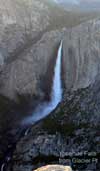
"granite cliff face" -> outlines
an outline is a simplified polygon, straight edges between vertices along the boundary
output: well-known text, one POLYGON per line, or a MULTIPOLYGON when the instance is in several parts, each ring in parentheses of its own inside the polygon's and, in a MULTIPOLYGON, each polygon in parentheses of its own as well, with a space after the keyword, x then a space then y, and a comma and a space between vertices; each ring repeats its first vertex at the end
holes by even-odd
POLYGON ((100 97, 99 92, 100 84, 100 80, 97 79, 95 83, 87 88, 78 90, 74 92, 69 92, 65 93, 64 99, 57 109, 49 116, 42 121, 38 123, 29 130, 28 134, 23 137, 17 145, 15 151, 13 155, 13 163, 12 167, 14 171, 20 170, 21 171, 27 171, 27 169, 31 170, 43 165, 50 164, 61 164, 70 165, 73 169, 82 170, 86 170, 90 169, 95 171, 99 171, 99 160, 98 162, 99 156, 100 147, 99 140, 100 142, 99 129, 100 116, 99 114, 100 108, 99 101, 100 97), (79 156, 80 161, 79 163, 75 162, 79 156), (92 158, 96 158, 96 162, 92 162, 92 158), (88 159, 87 164, 85 161, 84 157, 88 159), (82 162, 80 158, 81 158, 84 159, 84 162, 82 162))
POLYGON ((7 0, 5 5, 5 0, 0 0, 0 105, 0 143, 0 159, 2 159, 4 153, 10 145, 9 142, 13 141, 17 131, 15 127, 18 127, 21 120, 32 112, 34 108, 40 101, 49 100, 49 93, 51 88, 53 72, 59 43, 62 39, 63 41, 62 76, 64 92, 64 100, 57 110, 52 115, 52 116, 35 127, 31 128, 30 133, 20 140, 14 153, 12 169, 16 171, 19 170, 31 170, 33 167, 33 159, 36 159, 35 168, 49 161, 54 162, 58 163, 60 150, 62 149, 62 154, 67 149, 67 150, 72 146, 71 150, 75 149, 80 150, 91 149, 89 143, 91 142, 91 138, 95 137, 94 142, 95 146, 95 150, 99 149, 98 144, 99 137, 97 131, 99 116, 99 93, 100 55, 99 51, 100 45, 100 19, 95 19, 79 25, 78 24, 83 21, 79 14, 75 17, 70 15, 70 13, 63 10, 59 7, 56 7, 47 1, 43 2, 38 0, 21 1, 17 0, 7 0), (53 122, 56 126, 53 130, 49 127, 53 122), (63 130, 69 134, 66 137, 62 136, 63 130), (85 139, 78 140, 79 136, 85 137, 85 139), (74 129, 74 138, 71 137, 74 129), (40 165, 36 160, 40 159, 40 165), (73 122, 75 127, 71 127, 73 122), (35 136, 33 131, 37 132, 35 136), (52 161, 50 156, 54 157, 52 161), (86 132, 85 125, 87 128, 87 134, 86 132), (56 122, 52 117, 56 118, 56 122), (22 144, 24 148, 20 148, 22 144), (83 141, 88 141, 87 144, 83 141), (44 160, 47 156, 47 161, 44 160), (82 114, 86 112, 85 116, 82 114), (80 129, 76 128, 80 126, 80 129), (45 146, 42 146, 43 142, 45 146), (66 127, 67 123, 68 130, 66 127), (63 149, 63 147, 67 148, 63 149), (36 151, 34 151, 36 147, 36 151))
POLYGON ((0 42, 0 53, 3 58, 4 62, 7 58, 11 58, 11 56, 16 56, 16 51, 20 50, 20 47, 23 47, 27 41, 31 41, 32 37, 34 38, 39 31, 45 29, 48 24, 48 19, 49 21, 48 14, 48 9, 46 5, 44 7, 44 4, 42 2, 29 0, 28 2, 24 0, 21 1, 17 0, 11 1, 13 0, 7 0, 5 5, 5 1, 4 0, 0 0, 0 42), (47 13, 47 17, 43 14, 47 13), (42 24, 41 22, 42 19, 42 24))
MULTIPOLYGON (((65 76, 65 85, 67 89, 73 86, 77 88, 77 85, 79 82, 79 87, 81 87, 84 80, 79 79, 82 75, 85 56, 91 53, 92 52, 88 52, 87 43, 90 47, 89 41, 93 44, 97 41, 95 37, 96 28, 97 24, 87 24, 87 26, 81 26, 75 29, 66 30, 66 27, 71 27, 76 25, 84 19, 84 15, 71 13, 66 11, 61 7, 54 4, 46 0, 43 2, 39 0, 31 0, 27 1, 23 0, 21 2, 18 0, 7 0, 5 5, 5 0, 0 0, 0 35, 0 93, 12 99, 16 100, 16 93, 21 94, 35 94, 38 96, 42 95, 43 91, 41 88, 39 83, 41 78, 46 72, 51 59, 53 60, 55 52, 60 40, 64 38, 64 48, 65 76), (89 36, 92 40, 89 40, 88 27, 88 25, 90 29, 89 33, 94 35, 93 37, 89 36), (81 56, 80 59, 82 62, 79 69, 79 56, 81 56), (75 66, 75 71, 69 71, 73 68, 73 62, 75 66), (81 37, 84 37, 84 41, 80 41, 81 37), (69 56, 73 56, 74 50, 75 52, 74 58, 69 56), (72 75, 75 75, 75 80, 74 79, 72 75), (81 70, 81 73, 78 73, 78 71, 81 70), (76 84, 73 85, 74 80, 76 84), (65 26, 65 32, 63 29, 65 26)), ((90 76, 89 72, 86 79, 86 77, 81 79, 85 79, 85 85, 82 86, 88 85, 92 81, 89 81, 89 77, 92 77, 93 80, 97 72, 94 68, 95 71, 94 76, 90 76)), ((90 72, 87 65, 85 71, 90 72)), ((95 53, 95 47, 91 47, 93 50, 93 53, 95 53)), ((94 64, 93 60, 88 64, 90 65, 94 64)), ((86 16, 87 20, 89 18, 86 16)))
POLYGON ((68 29, 64 28, 59 30, 51 31, 44 33, 40 40, 39 40, 28 49, 28 52, 26 49, 23 54, 19 55, 17 59, 13 61, 8 62, 8 64, 3 67, 2 72, 0 78, 1 86, 2 84, 0 91, 1 93, 9 96, 9 97, 13 97, 17 93, 23 94, 27 93, 32 94, 41 94, 40 91, 43 93, 40 86, 40 81, 43 76, 47 77, 46 76, 47 69, 51 59, 52 62, 57 50, 57 47, 61 39, 63 40, 63 72, 64 84, 65 88, 69 90, 72 89, 84 88, 94 82, 96 76, 98 75, 99 71, 99 59, 100 61, 99 52, 99 27, 100 23, 98 19, 93 21, 89 22, 86 23, 71 29, 68 29), (41 63, 41 67, 37 67, 40 65, 41 63))
POLYGON ((29 169, 29 171, 45 164, 64 164, 69 165, 73 167, 73 169, 84 170, 92 169, 98 171, 99 169, 98 157, 100 149, 99 143, 100 139, 99 132, 98 133, 99 127, 100 117, 99 113, 100 109, 99 100, 100 102, 99 90, 100 86, 99 65, 99 39, 99 19, 94 21, 85 23, 71 30, 64 29, 60 34, 62 34, 63 40, 63 69, 64 91, 64 95, 63 100, 59 107, 46 118, 35 125, 29 130, 28 134, 23 137, 19 142, 16 147, 13 157, 13 163, 12 167, 14 171, 20 170, 21 171, 29 169), (73 157, 75 158, 79 152, 83 152, 81 155, 87 157, 89 152, 97 159, 97 163, 91 162, 87 164, 81 164, 81 166, 73 162, 73 157), (86 154, 82 154, 86 151, 88 152, 86 154), (70 159, 68 158, 71 154, 70 159))
POLYGON ((33 68, 35 67, 31 65, 33 59, 35 58, 31 56, 27 62, 26 61, 21 55, 25 56, 25 53, 22 51, 26 51, 28 47, 37 42, 41 36, 42 35, 42 31, 46 28, 49 22, 49 15, 48 17, 49 10, 47 6, 45 5, 40 1, 35 1, 29 0, 28 2, 24 0, 22 1, 17 0, 11 1, 13 0, 8 0, 5 5, 5 1, 1 0, 0 3, 0 14, 1 12, 0 19, 0 49, 0 61, 1 66, 0 68, 2 72, 1 79, 0 81, 3 87, 3 89, 1 89, 1 93, 11 98, 15 98, 15 95, 17 91, 21 93, 21 89, 25 92, 27 88, 25 87, 29 87, 28 90, 33 94, 31 90, 32 89, 31 82, 33 86, 33 89, 36 93, 36 77, 32 69, 33 68), (29 73, 33 73, 34 74, 30 74, 29 79, 24 77, 29 74, 29 73))

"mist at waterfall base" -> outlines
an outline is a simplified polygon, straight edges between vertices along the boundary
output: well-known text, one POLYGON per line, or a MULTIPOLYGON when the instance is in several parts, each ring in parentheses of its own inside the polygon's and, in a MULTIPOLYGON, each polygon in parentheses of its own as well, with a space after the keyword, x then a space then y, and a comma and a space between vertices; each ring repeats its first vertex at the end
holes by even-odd
POLYGON ((57 106, 61 101, 62 99, 62 90, 63 92, 62 88, 61 73, 61 66, 62 50, 62 42, 61 42, 59 47, 56 61, 54 72, 53 82, 52 87, 51 94, 51 98, 50 102, 44 102, 38 105, 36 109, 32 115, 32 116, 25 118, 22 122, 22 124, 32 124, 42 119, 52 112, 57 106))

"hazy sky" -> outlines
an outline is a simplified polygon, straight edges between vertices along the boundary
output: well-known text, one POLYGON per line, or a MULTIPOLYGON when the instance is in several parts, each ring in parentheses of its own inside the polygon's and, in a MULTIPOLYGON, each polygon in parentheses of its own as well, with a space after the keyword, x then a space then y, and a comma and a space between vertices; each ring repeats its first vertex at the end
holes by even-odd
POLYGON ((54 0, 59 2, 62 3, 62 2, 74 4, 87 3, 100 3, 100 0, 54 0))
POLYGON ((75 5, 73 6, 77 7, 81 9, 87 10, 91 9, 89 10, 96 9, 100 9, 100 0, 53 0, 56 2, 67 6, 69 4, 68 8, 71 4, 71 6, 75 5))
POLYGON ((100 0, 76 0, 83 3, 99 3, 100 1, 100 0))
POLYGON ((80 0, 55 0, 56 2, 63 3, 69 3, 74 4, 72 3, 76 4, 80 4, 79 3, 80 0))

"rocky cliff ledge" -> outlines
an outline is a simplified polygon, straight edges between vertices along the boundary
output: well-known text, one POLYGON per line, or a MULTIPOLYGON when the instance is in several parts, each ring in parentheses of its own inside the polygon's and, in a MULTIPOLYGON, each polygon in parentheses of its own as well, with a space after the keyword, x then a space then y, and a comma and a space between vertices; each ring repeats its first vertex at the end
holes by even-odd
POLYGON ((63 171, 72 171, 70 167, 66 166, 56 165, 49 165, 45 166, 34 171, 60 171, 58 170, 63 171))

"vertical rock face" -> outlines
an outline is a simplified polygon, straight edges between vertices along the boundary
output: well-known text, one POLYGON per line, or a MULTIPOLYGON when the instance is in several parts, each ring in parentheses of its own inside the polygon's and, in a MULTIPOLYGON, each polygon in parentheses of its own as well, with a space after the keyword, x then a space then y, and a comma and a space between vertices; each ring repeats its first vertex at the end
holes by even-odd
MULTIPOLYGON (((78 152, 91 151, 95 151, 95 156, 98 160, 99 143, 100 137, 98 131, 100 119, 99 111, 100 111, 99 99, 100 99, 99 91, 100 83, 100 75, 99 77, 100 69, 100 56, 99 52, 100 40, 99 32, 100 20, 93 20, 95 21, 88 22, 68 30, 64 29, 61 31, 53 31, 45 34, 42 39, 39 43, 46 47, 47 50, 48 45, 46 42, 53 42, 57 43, 62 37, 63 41, 63 75, 65 86, 64 98, 58 109, 53 112, 52 114, 36 125, 31 128, 29 133, 21 139, 21 141, 17 144, 16 149, 13 156, 13 165, 12 167, 14 171, 20 170, 21 171, 29 169, 30 170, 34 169, 47 164, 51 164, 55 163, 59 164, 64 164, 63 161, 67 162, 65 157, 68 157, 68 153, 72 153, 72 159, 76 154, 76 158, 78 152), (58 160, 63 158, 65 160, 58 160), (75 89, 77 91, 71 91, 75 89)), ((84 165, 81 167, 85 170, 92 167, 92 170, 97 171, 99 166, 98 167, 98 163, 93 165, 91 164, 84 165)), ((73 161, 69 161, 68 165, 73 164, 74 169, 74 163, 70 163, 73 161)))
MULTIPOLYGON (((35 104, 35 100, 38 99, 38 101, 48 100, 49 93, 51 89, 52 79, 54 72, 55 58, 56 58, 58 46, 62 38, 63 42, 63 56, 62 60, 63 72, 62 74, 66 97, 66 91, 76 90, 80 88, 84 88, 90 85, 89 90, 77 91, 77 94, 73 93, 66 98, 56 113, 53 114, 54 119, 50 118, 43 122, 43 126, 39 125, 39 129, 34 129, 34 127, 30 130, 30 134, 26 135, 17 145, 13 158, 13 165, 12 167, 14 171, 29 171, 39 166, 39 162, 33 165, 33 160, 40 160, 40 165, 44 165, 48 161, 52 163, 54 162, 59 163, 61 149, 64 155, 66 151, 70 150, 75 151, 86 150, 91 148, 98 151, 99 147, 99 138, 97 128, 99 121, 99 115, 100 111, 99 102, 99 89, 100 59, 100 20, 94 20, 72 28, 65 28, 70 19, 73 23, 73 14, 70 15, 61 10, 49 5, 47 0, 42 1, 40 0, 5 0, 0 0, 0 163, 3 156, 10 144, 15 141, 14 137, 17 131, 16 130, 15 125, 19 124, 25 115, 29 115, 25 108, 25 104, 23 106, 23 100, 20 102, 22 111, 17 106, 15 109, 15 103, 9 103, 9 100, 1 96, 1 95, 6 96, 12 99, 16 100, 16 94, 27 96, 27 103, 29 100, 28 95, 32 96, 32 111, 35 104), (50 161, 53 154, 54 160, 50 161), (74 134, 74 139, 70 136, 74 134), (96 84, 92 84, 97 80, 96 84), (93 143, 91 143, 91 139, 93 139, 93 143), (66 137, 62 136, 63 133, 66 137)), ((76 25, 80 20, 80 15, 78 21, 71 25, 76 25)))
POLYGON ((21 94, 33 94, 39 92, 38 94, 41 94, 40 90, 37 88, 41 81, 43 75, 45 78, 45 74, 47 70, 49 64, 49 60, 52 60, 53 56, 53 55, 56 51, 58 43, 59 43, 60 39, 55 36, 51 34, 51 39, 47 37, 50 40, 42 39, 43 34, 46 32, 47 25, 50 24, 51 15, 52 11, 49 4, 45 2, 45 3, 39 0, 28 0, 30 1, 22 0, 23 1, 15 0, 7 0, 5 5, 5 0, 0 0, 0 70, 2 73, 2 75, 0 71, 0 85, 2 84, 2 87, 0 93, 9 97, 15 99, 16 93, 17 92, 21 94), (52 39, 57 39, 56 41, 52 42, 52 46, 50 42, 54 40, 52 39), (46 48, 45 44, 47 44, 46 48), (41 40, 40 42, 38 41, 41 40))
POLYGON ((22 57, 21 55, 25 50, 25 54, 23 54, 23 57, 26 53, 26 49, 37 42, 39 40, 43 33, 41 31, 45 29, 47 26, 49 22, 49 17, 48 15, 49 11, 47 5, 38 0, 28 0, 30 1, 22 0, 23 1, 17 0, 7 0, 5 4, 5 0, 0 0, 0 71, 2 70, 3 71, 2 76, 0 73, 0 85, 4 87, 1 91, 2 94, 11 98, 15 98, 15 92, 19 92, 22 93, 21 91, 23 88, 23 93, 27 92, 27 93, 32 94, 37 91, 36 88, 37 82, 36 75, 33 68, 34 68, 34 64, 31 62, 35 63, 34 58, 32 52, 29 57, 27 56, 26 58, 27 62, 23 59, 22 61, 21 57, 22 57), (24 78, 28 76, 29 76, 29 80, 28 80, 24 78), (28 85, 29 89, 26 89, 28 85), (30 57, 32 54, 32 58, 30 57), (17 59, 19 58, 20 60, 17 59))
MULTIPOLYGON (((0 86, 2 83, 2 88, 0 89, 0 93, 9 97, 15 100, 16 93, 23 94, 42 94, 43 92, 40 87, 41 78, 43 79, 48 69, 47 69, 51 60, 55 57, 54 53, 58 44, 61 39, 64 39, 63 53, 64 57, 63 61, 64 65, 65 77, 64 76, 66 90, 71 88, 76 89, 80 87, 85 87, 89 85, 94 79, 97 73, 98 54, 98 50, 95 46, 95 43, 99 44, 97 39, 95 38, 97 25, 98 22, 79 26, 73 29, 65 30, 61 29, 53 31, 49 31, 54 29, 63 28, 66 23, 66 18, 72 22, 73 17, 68 17, 75 14, 71 15, 60 8, 56 7, 55 8, 54 3, 46 0, 43 2, 39 0, 28 0, 30 1, 22 0, 7 0, 5 5, 5 0, 0 0, 0 86)), ((99 25, 97 31, 97 33, 99 29, 99 25)), ((81 20, 78 18, 79 22, 81 20)))
POLYGON ((1 90, 0 91, 1 93, 13 98, 15 97, 16 93, 23 94, 34 94, 41 95, 40 89, 43 87, 44 90, 42 91, 45 91, 45 83, 46 83, 48 78, 53 70, 53 67, 51 72, 49 69, 50 67, 49 63, 54 66, 55 61, 58 47, 58 45, 61 39, 61 34, 59 31, 55 31, 53 32, 47 33, 42 37, 40 41, 39 41, 34 45, 33 45, 23 54, 17 59, 4 66, 0 79, 0 81, 2 84, 1 90), (49 70, 48 77, 46 74, 47 70, 49 70))
POLYGON ((64 65, 65 71, 65 82, 66 88, 70 88, 74 89, 87 87, 89 85, 94 82, 95 79, 99 72, 100 60, 100 52, 99 54, 100 40, 99 34, 100 28, 99 30, 100 21, 93 21, 86 23, 79 26, 71 30, 69 30, 64 38, 64 45, 63 51, 64 57, 64 61, 65 67, 64 65))
MULTIPOLYGON (((63 28, 65 23, 67 14, 66 14, 61 11, 59 12, 54 8, 55 13, 52 14, 52 11, 47 4, 40 0, 28 0, 30 1, 22 0, 7 0, 5 4, 5 0, 0 0, 0 95, 4 95, 12 99, 16 100, 16 94, 25 95, 30 95, 34 98, 32 102, 33 104, 34 99, 42 100, 47 99, 51 88, 53 72, 58 45, 62 38, 63 41, 63 60, 62 58, 63 73, 62 75, 65 89, 66 91, 75 90, 80 88, 84 88, 92 84, 98 76, 100 72, 100 55, 99 51, 100 45, 100 20, 94 20, 69 29, 63 28), (55 20, 51 21, 51 16, 53 16, 55 20), (60 23, 56 16, 60 16, 60 23)), ((22 113, 15 114, 12 106, 12 111, 8 109, 9 104, 7 100, 6 108, 4 102, 0 107, 0 141, 2 140, 2 136, 7 128, 8 130, 7 136, 9 137, 9 124, 12 119, 13 124, 10 126, 10 130, 16 121, 16 117, 19 122, 23 118, 22 113), (7 108, 5 114, 1 111, 7 108)), ((16 152, 18 155, 13 163, 17 166, 14 166, 14 171, 23 170, 23 166, 28 159, 27 150, 25 154, 25 158, 23 158, 23 154, 19 155, 22 150, 19 142, 16 152), (18 156, 22 158, 19 160, 18 161, 18 156), (19 161, 21 163, 19 166, 19 161)), ((9 143, 5 134, 4 143, 0 144, 0 152, 5 150, 9 143)), ((30 141, 28 145, 27 142, 29 141, 24 142, 23 151, 27 148, 29 144, 33 147, 33 140, 30 135, 30 141)), ((37 144, 37 157, 40 153, 39 149, 44 153, 45 149, 41 144, 37 144)), ((55 141, 59 145, 60 139, 62 142, 62 137, 57 139, 55 134, 55 138, 50 142, 52 147, 52 141, 56 147, 55 141)), ((32 171, 32 165, 28 167, 32 161, 32 157, 29 157, 29 163, 26 163, 25 169, 31 167, 32 171)), ((89 112, 93 111, 95 105, 95 111, 97 111, 95 104, 91 102, 91 104, 89 112)), ((77 118, 72 117, 70 120, 76 119, 77 120, 81 118, 80 112, 77 112, 77 118)), ((30 148, 28 153, 33 154, 34 150, 30 148)), ((50 151, 48 149, 49 144, 47 142, 47 151, 49 155, 50 151)), ((93 100, 95 93, 89 97, 93 100)), ((43 142, 45 141, 47 136, 43 136, 43 142)), ((84 108, 85 101, 80 105, 84 108)), ((0 159, 2 159, 3 153, 0 153, 0 159)), ((98 84, 96 84, 97 88, 97 93, 99 90, 98 84)), ((51 121, 52 128, 56 130, 51 121)), ((100 100, 95 98, 95 103, 100 100)), ((77 149, 77 143, 74 147, 74 149, 77 149)), ((70 106, 70 111, 72 112, 71 108, 74 106, 70 106)), ((95 117, 91 118, 91 123, 95 117)), ((34 134, 34 129, 30 131, 34 134)), ((86 142, 88 138, 88 135, 86 135, 86 142)), ((63 120, 62 118, 61 123, 62 126, 63 120)), ((91 131, 87 128, 87 132, 91 131)), ((96 116, 98 118, 98 112, 96 116)), ((83 117, 83 121, 86 121, 83 117)), ((49 139, 52 139, 51 135, 49 139)), ((83 142, 82 142, 84 147, 84 140, 83 142)), ((70 146, 67 146, 68 150, 70 146)), ((24 108, 25 105, 21 106, 24 108)), ((73 102, 75 100, 72 98, 73 102)), ((86 104, 87 109, 88 104, 86 104)), ((73 127, 70 128, 73 130, 73 127)), ((70 143, 73 145, 73 142, 70 143)), ((81 149, 81 146, 78 147, 81 149)), ((97 106, 99 111, 99 107, 97 106)), ((10 142, 12 138, 11 136, 10 142)), ((97 141, 98 144, 98 138, 97 141)))
MULTIPOLYGON (((21 94, 29 93, 33 94, 38 92, 39 90, 39 93, 41 88, 42 83, 41 79, 43 80, 45 77, 47 81, 46 73, 48 69, 47 70, 51 59, 52 61, 55 55, 56 57, 57 47, 61 39, 63 40, 63 61, 62 59, 63 67, 63 72, 64 84, 66 89, 69 90, 71 89, 76 90, 79 88, 84 88, 88 86, 95 81, 96 76, 99 74, 100 69, 100 52, 99 54, 100 40, 99 31, 100 21, 98 20, 93 20, 93 21, 82 24, 74 28, 70 29, 66 29, 51 31, 44 34, 37 43, 33 45, 16 59, 5 66, 3 70, 0 78, 0 82, 1 82, 3 86, 1 88, 0 92, 9 96, 10 97, 14 97, 16 92, 20 93, 21 94)), ((1 55, 1 60, 3 60, 2 57, 1 55)))
POLYGON ((49 22, 49 17, 48 15, 49 11, 47 6, 39 0, 38 1, 28 0, 30 1, 22 0, 23 1, 15 0, 7 0, 5 4, 5 2, 4 0, 0 0, 0 42, 1 46, 0 47, 2 54, 4 57, 4 59, 11 58, 12 54, 14 56, 13 59, 17 58, 17 53, 22 47, 27 48, 23 46, 25 46, 26 42, 28 42, 27 47, 31 39, 35 37, 37 33, 45 29, 47 26, 49 22))
POLYGON ((20 0, 7 0, 5 4, 5 2, 4 0, 0 0, 0 18, 4 28, 13 24, 16 24, 21 26, 25 29, 28 29, 25 31, 31 30, 29 29, 36 31, 37 29, 42 30, 48 23, 49 19, 48 15, 49 11, 48 6, 39 0, 35 1, 37 0, 32 1, 34 0, 25 1, 27 0, 18 1, 20 0), (47 12, 47 16, 45 15, 47 12), (41 21, 42 18, 42 23, 41 21), (41 28, 40 26, 41 23, 41 28))

